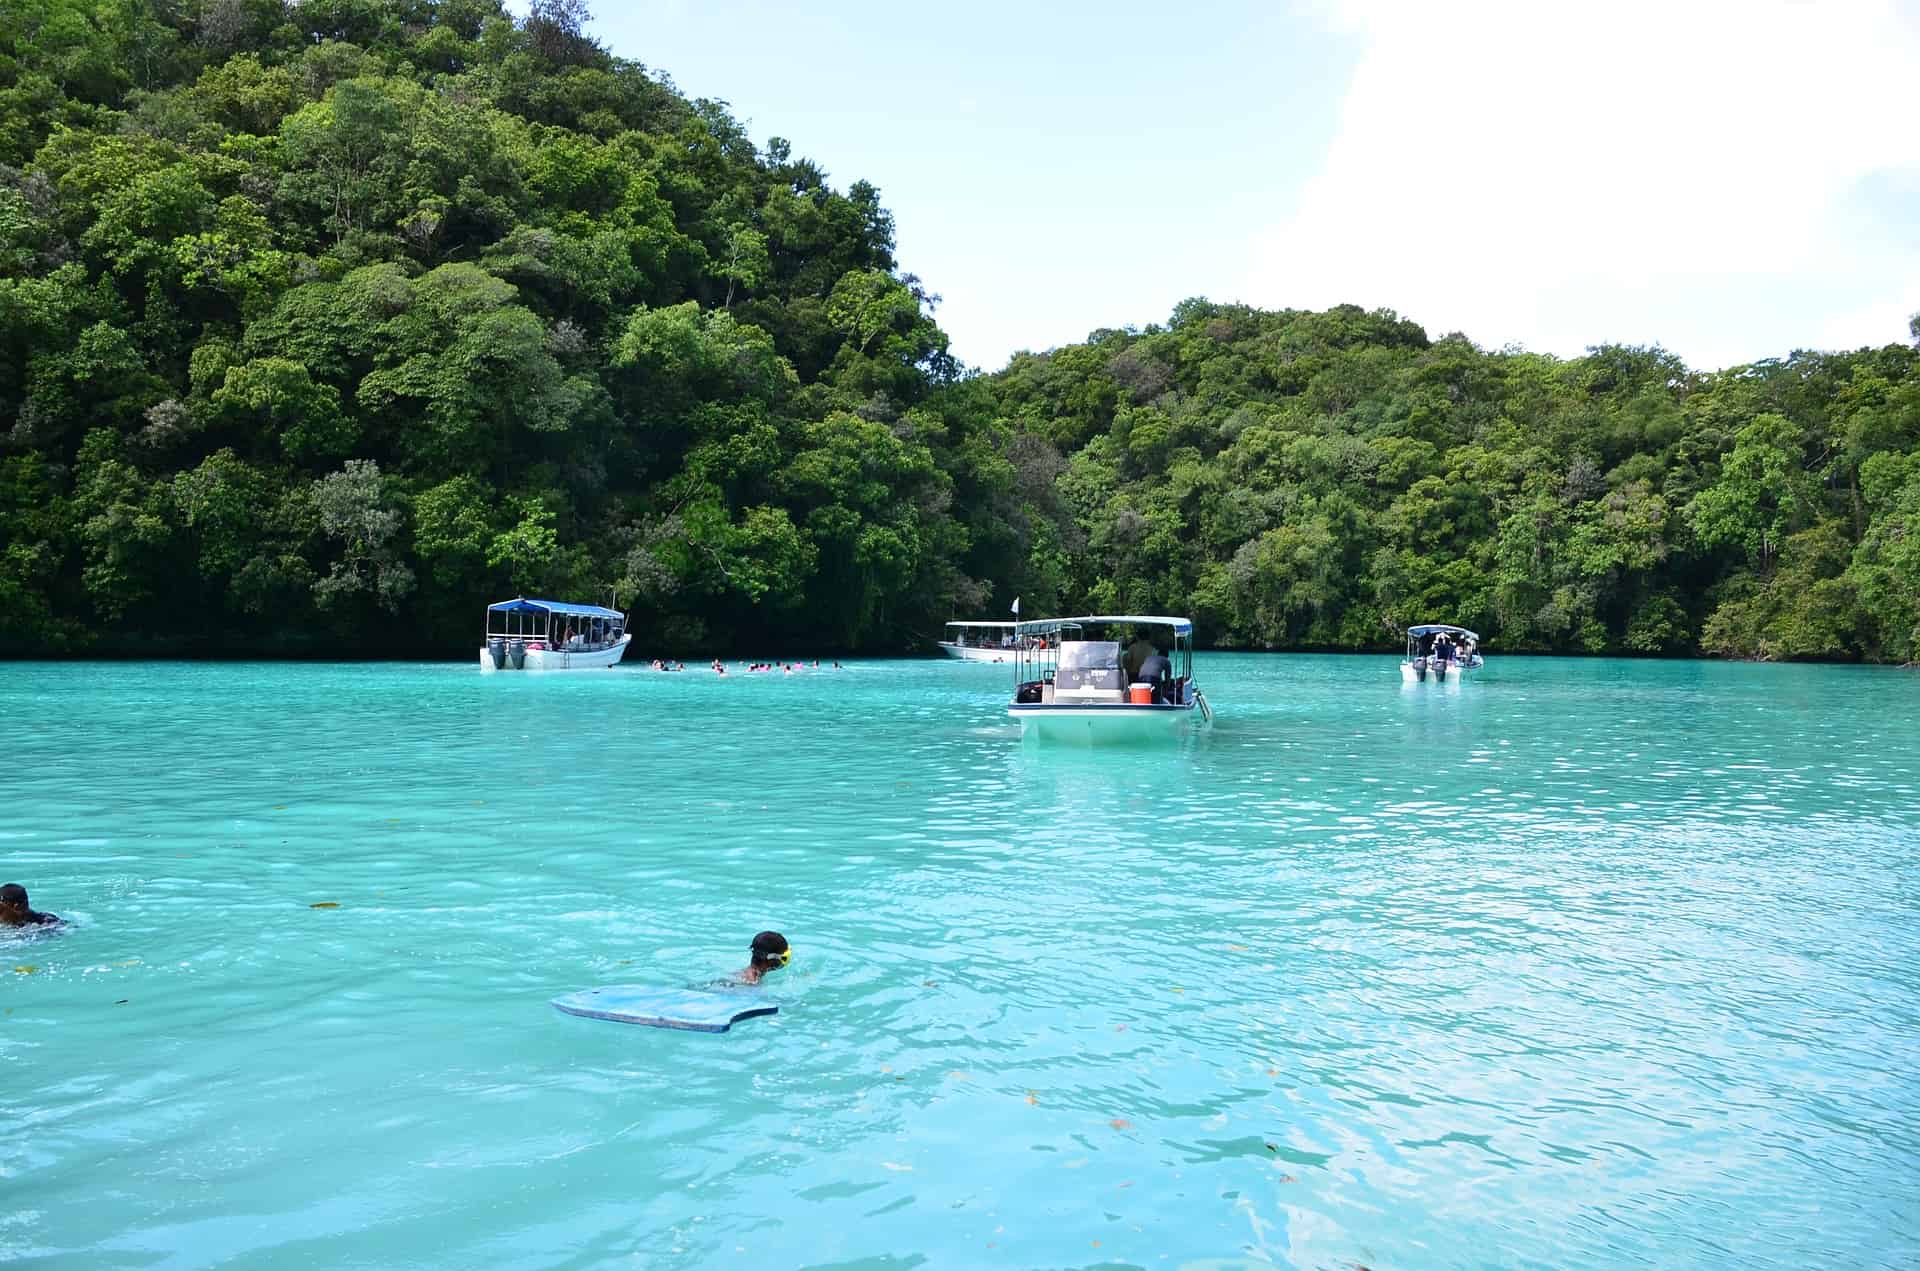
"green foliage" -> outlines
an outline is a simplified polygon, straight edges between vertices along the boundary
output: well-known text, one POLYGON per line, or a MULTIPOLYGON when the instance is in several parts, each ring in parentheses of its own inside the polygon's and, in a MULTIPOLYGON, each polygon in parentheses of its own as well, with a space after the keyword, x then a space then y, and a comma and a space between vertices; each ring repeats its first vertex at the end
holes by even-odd
POLYGON ((999 506, 1008 535, 976 535, 967 570, 1054 610, 1190 608, 1204 640, 1250 648, 1391 649, 1406 624, 1450 620, 1479 629, 1496 649, 1768 657, 1913 659, 1920 642, 1920 479, 1920 356, 1906 347, 1803 355, 1703 377, 1658 349, 1599 348, 1575 361, 1479 350, 1456 336, 1437 343, 1390 311, 1267 312, 1183 301, 1166 329, 1096 333, 1086 344, 1019 358, 989 381, 946 390, 982 436, 1012 420, 1011 456, 1044 444, 1047 467, 1016 507, 999 506))
POLYGON ((962 375, 933 316, 939 298, 895 266, 892 219, 866 181, 838 190, 783 138, 757 149, 734 118, 592 42, 581 0, 536 0, 518 19, 497 0, 0 1, 0 647, 35 651, 164 640, 205 648, 442 649, 471 641, 482 603, 519 590, 596 597, 617 586, 646 644, 908 649, 956 614, 1126 607, 1194 612, 1204 641, 1251 648, 1387 648, 1407 622, 1451 618, 1512 649, 1912 659, 1920 652, 1920 356, 1908 346, 1794 358, 1700 376, 1660 349, 1604 347, 1571 362, 1438 339, 1391 311, 1268 312, 1187 299, 1161 328, 1104 331, 985 376, 962 375))

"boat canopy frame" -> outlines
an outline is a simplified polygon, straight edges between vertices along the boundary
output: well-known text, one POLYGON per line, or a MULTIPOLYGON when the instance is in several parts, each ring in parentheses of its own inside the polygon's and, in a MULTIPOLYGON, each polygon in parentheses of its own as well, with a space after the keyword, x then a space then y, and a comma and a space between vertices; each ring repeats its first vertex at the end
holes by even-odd
POLYGON ((1429 638, 1444 634, 1464 643, 1466 654, 1470 657, 1478 651, 1480 636, 1469 629, 1451 624, 1420 624, 1407 628, 1407 657, 1409 661, 1426 655, 1422 647, 1429 638))
POLYGON ((1162 651, 1170 663, 1169 679, 1176 685, 1192 681, 1193 625, 1189 618, 1158 615, 1085 615, 1024 621, 1015 624, 1014 679, 1016 699, 1021 686, 1034 683, 1051 683, 1058 674, 1061 642, 1085 640, 1087 628, 1163 628, 1173 637, 1162 651))
POLYGON ((1015 638, 1018 621, 965 620, 945 622, 940 644, 953 645, 964 648, 985 648, 998 651, 1004 649, 1010 650, 1010 646, 991 644, 969 643, 965 637, 967 632, 977 630, 991 630, 1005 633, 1009 638, 1015 638))
MULTIPOLYGON (((564 635, 555 629, 555 618, 578 621, 577 634, 582 642, 576 651, 590 651, 607 648, 618 643, 625 630, 626 615, 619 610, 600 606, 518 597, 512 600, 489 605, 483 639, 538 640, 558 649, 564 641, 564 635)), ((574 628, 576 622, 568 621, 568 628, 574 628)))

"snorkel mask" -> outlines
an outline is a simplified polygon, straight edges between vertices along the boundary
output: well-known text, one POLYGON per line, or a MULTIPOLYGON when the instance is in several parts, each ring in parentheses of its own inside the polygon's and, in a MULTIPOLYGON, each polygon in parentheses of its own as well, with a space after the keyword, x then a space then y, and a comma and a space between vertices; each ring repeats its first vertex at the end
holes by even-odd
POLYGON ((783 967, 787 966, 791 960, 793 951, 791 944, 777 954, 777 961, 776 965, 783 967))

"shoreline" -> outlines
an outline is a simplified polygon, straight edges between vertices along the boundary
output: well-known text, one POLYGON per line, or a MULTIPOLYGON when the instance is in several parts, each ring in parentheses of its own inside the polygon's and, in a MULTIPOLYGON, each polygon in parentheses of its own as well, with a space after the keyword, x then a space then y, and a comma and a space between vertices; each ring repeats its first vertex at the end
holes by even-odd
MULTIPOLYGON (((261 649, 124 651, 24 651, 0 648, 0 663, 95 664, 174 662, 205 664, 229 663, 272 664, 282 663, 432 665, 471 663, 475 654, 434 649, 412 650, 396 654, 346 650, 295 652, 261 649)), ((1920 672, 1920 662, 1899 663, 1861 659, 1780 659, 1724 657, 1706 654, 1595 653, 1545 650, 1487 651, 1489 659, 1532 658, 1575 661, 1696 662, 1735 665, 1822 666, 1920 672)), ((1325 656, 1373 659, 1403 656, 1400 649, 1361 650, 1316 648, 1260 649, 1217 647, 1198 647, 1195 654, 1226 654, 1262 657, 1325 656)), ((956 663, 943 654, 914 651, 856 652, 807 649, 782 655, 787 660, 815 660, 956 663)), ((703 669, 714 660, 751 661, 772 656, 762 653, 657 652, 633 653, 615 667, 648 670, 655 655, 686 663, 689 670, 703 669)))

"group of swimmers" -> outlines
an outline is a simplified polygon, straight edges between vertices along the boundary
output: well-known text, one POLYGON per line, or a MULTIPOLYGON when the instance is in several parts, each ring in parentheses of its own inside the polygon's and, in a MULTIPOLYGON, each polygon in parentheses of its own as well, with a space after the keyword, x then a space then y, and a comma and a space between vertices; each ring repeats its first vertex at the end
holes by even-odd
MULTIPOLYGON (((737 664, 739 670, 749 673, 775 673, 792 674, 809 670, 822 670, 822 663, 817 659, 809 663, 803 659, 798 661, 752 662, 743 661, 737 664)), ((686 669, 683 663, 670 659, 654 658, 650 664, 652 670, 660 672, 680 672, 686 669)), ((709 667, 716 674, 727 674, 726 664, 716 657, 709 667)), ((835 660, 829 664, 828 669, 839 670, 844 668, 835 660)))

